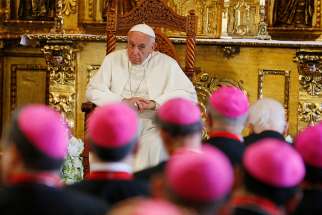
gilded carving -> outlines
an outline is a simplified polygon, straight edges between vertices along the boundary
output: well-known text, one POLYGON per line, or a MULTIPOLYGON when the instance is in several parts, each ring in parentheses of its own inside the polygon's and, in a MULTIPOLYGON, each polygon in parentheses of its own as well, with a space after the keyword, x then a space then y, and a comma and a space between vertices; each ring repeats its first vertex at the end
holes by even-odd
POLYGON ((77 5, 77 0, 63 0, 62 5, 63 6, 62 10, 63 14, 65 14, 66 16, 70 16, 68 15, 76 13, 77 5))
POLYGON ((62 113, 71 128, 74 128, 75 124, 76 108, 75 104, 76 90, 76 74, 75 70, 76 56, 76 49, 75 49, 69 45, 60 44, 62 45, 45 45, 41 50, 44 54, 48 69, 49 73, 49 105, 50 105, 62 113))
MULTIPOLYGON (((202 73, 196 75, 193 80, 193 83, 197 92, 199 106, 201 110, 202 114, 202 118, 204 122, 206 121, 207 111, 207 106, 209 97, 213 91, 222 86, 234 86, 240 88, 246 95, 247 93, 245 89, 244 89, 242 85, 243 85, 242 81, 237 81, 229 79, 221 79, 211 75, 207 73, 201 72, 202 73)), ((208 137, 206 130, 206 128, 204 128, 203 133, 203 138, 207 139, 208 137)))
POLYGON ((64 24, 63 9, 63 4, 62 0, 57 0, 56 9, 55 25, 54 26, 50 31, 52 33, 56 34, 61 33, 59 34, 64 34, 65 32, 63 28, 64 28, 64 24))
POLYGON ((270 40, 271 38, 272 37, 268 34, 267 23, 265 21, 265 5, 260 5, 260 13, 259 11, 260 17, 260 21, 258 26, 258 30, 256 38, 262 40, 270 40))
POLYGON ((256 35, 258 31, 259 15, 259 8, 258 1, 250 0, 231 0, 229 4, 228 11, 228 35, 231 36, 235 37, 246 36, 254 36, 256 35))
POLYGON ((100 65, 88 65, 87 68, 87 85, 91 79, 98 70, 100 67, 100 65))
MULTIPOLYGON (((190 10, 195 10, 198 17, 198 25, 197 34, 199 35, 218 38, 220 37, 221 27, 221 20, 223 4, 223 1, 217 0, 167 0, 168 4, 174 11, 183 16, 187 15, 190 10)), ((170 34, 175 34, 174 32, 170 32, 170 34)))
POLYGON ((289 110, 289 104, 290 78, 290 71, 285 70, 259 70, 258 77, 258 98, 262 98, 263 96, 263 90, 264 78, 266 75, 283 76, 284 76, 284 106, 286 114, 287 119, 288 118, 289 110))
POLYGON ((53 85, 61 84, 62 85, 74 85, 75 83, 75 68, 74 55, 74 51, 72 47, 68 45, 46 45, 41 49, 45 56, 45 59, 48 65, 48 69, 50 73, 50 84, 53 85))
POLYGON ((71 129, 75 127, 75 102, 76 93, 74 92, 65 92, 53 91, 49 93, 49 105, 50 105, 62 114, 63 118, 67 120, 68 125, 71 129))
POLYGON ((317 96, 321 95, 322 85, 322 73, 321 68, 322 52, 302 51, 300 51, 296 53, 295 62, 297 62, 299 75, 299 81, 301 89, 308 93, 311 96, 317 96))
POLYGON ((299 78, 300 84, 302 89, 304 89, 308 94, 313 96, 317 96, 321 94, 322 86, 322 76, 310 76, 300 75, 299 78))
POLYGON ((321 116, 322 118, 321 112, 322 114, 322 103, 316 103, 306 102, 302 102, 304 103, 299 103, 298 113, 299 117, 299 120, 304 122, 308 124, 309 125, 313 125, 322 120, 321 116))

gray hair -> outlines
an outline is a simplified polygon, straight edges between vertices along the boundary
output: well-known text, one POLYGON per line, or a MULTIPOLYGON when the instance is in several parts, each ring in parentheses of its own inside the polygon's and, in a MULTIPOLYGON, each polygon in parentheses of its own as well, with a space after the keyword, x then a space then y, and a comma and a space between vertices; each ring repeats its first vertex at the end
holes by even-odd
POLYGON ((224 116, 216 111, 209 103, 207 109, 208 113, 208 116, 211 117, 212 120, 216 121, 218 126, 215 128, 211 128, 214 129, 219 130, 226 131, 239 135, 240 135, 245 126, 245 125, 247 118, 248 113, 243 114, 243 115, 236 118, 232 118, 224 116))
POLYGON ((262 98, 255 103, 250 107, 248 119, 248 124, 249 124, 253 125, 255 134, 256 133, 260 133, 266 130, 271 130, 276 131, 280 133, 283 133, 286 125, 285 112, 284 108, 283 108, 282 104, 275 100, 270 98, 262 98))

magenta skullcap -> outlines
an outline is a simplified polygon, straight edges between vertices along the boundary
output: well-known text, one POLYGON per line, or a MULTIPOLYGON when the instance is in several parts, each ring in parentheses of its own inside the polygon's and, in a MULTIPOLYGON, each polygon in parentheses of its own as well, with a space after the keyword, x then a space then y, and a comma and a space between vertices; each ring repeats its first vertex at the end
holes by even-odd
POLYGON ((305 170, 304 163, 299 153, 286 143, 282 141, 274 139, 267 138, 257 142, 246 149, 243 160, 243 164, 245 168, 250 175, 263 183, 276 187, 285 188, 295 186, 299 184, 302 180, 305 174, 305 170))
POLYGON ((18 126, 21 131, 34 147, 47 156, 57 159, 64 159, 67 153, 68 137, 68 133, 64 125, 60 114, 54 110, 44 105, 30 105, 23 108, 19 113, 17 120, 18 126))
POLYGON ((178 152, 169 159, 166 169, 166 175, 169 187, 176 195, 183 199, 187 200, 207 202, 217 200, 228 194, 231 190, 233 182, 233 170, 229 160, 221 151, 207 145, 204 145, 200 152, 193 151, 186 149, 178 152))
POLYGON ((199 122, 201 119, 201 113, 199 108, 197 104, 187 99, 181 98, 175 98, 169 100, 162 105, 160 107, 158 110, 157 115, 159 119, 163 122, 172 124, 181 125, 188 125, 199 122))
POLYGON ((307 164, 315 167, 322 168, 322 124, 318 124, 318 125, 310 127, 308 127, 301 132, 299 134, 295 140, 295 147, 302 157, 305 163, 307 163, 307 164))
POLYGON ((91 139, 95 145, 105 148, 116 148, 121 147, 130 143, 137 136, 138 132, 138 120, 136 112, 129 107, 123 103, 113 103, 98 107, 97 107, 91 115, 88 122, 88 133, 91 139))
POLYGON ((209 103, 213 109, 220 114, 226 117, 232 118, 236 118, 241 116, 247 113, 249 108, 249 102, 247 96, 238 88, 231 86, 222 86, 212 93, 209 103))

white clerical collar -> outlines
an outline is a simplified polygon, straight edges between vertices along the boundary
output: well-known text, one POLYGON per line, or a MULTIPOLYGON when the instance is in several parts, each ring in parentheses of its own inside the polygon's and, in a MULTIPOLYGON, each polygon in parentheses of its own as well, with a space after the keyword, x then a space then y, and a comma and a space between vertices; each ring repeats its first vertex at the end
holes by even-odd
POLYGON ((91 163, 90 166, 90 170, 93 171, 102 171, 119 172, 125 172, 132 173, 133 171, 132 167, 129 165, 125 163, 121 162, 106 162, 102 163, 91 163))

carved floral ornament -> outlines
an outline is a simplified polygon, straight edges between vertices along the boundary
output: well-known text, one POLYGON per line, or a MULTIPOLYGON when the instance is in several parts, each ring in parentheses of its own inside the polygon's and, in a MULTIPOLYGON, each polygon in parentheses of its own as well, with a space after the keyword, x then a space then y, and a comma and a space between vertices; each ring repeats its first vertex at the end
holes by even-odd
POLYGON ((322 87, 322 72, 321 68, 322 52, 307 52, 301 51, 296 54, 294 61, 297 62, 299 75, 299 82, 301 86, 302 90, 306 91, 309 95, 313 96, 317 96, 321 95, 322 87))
POLYGON ((69 16, 71 14, 75 14, 77 10, 76 11, 77 7, 77 0, 63 0, 62 4, 63 2, 63 6, 62 11, 66 16, 69 16))
MULTIPOLYGON (((247 95, 247 94, 246 90, 242 87, 243 82, 230 79, 223 79, 211 76, 210 74, 204 72, 200 72, 202 73, 196 75, 193 80, 193 83, 195 87, 197 93, 199 104, 201 110, 203 123, 204 122, 206 121, 208 100, 212 92, 216 90, 218 88, 222 86, 234 86, 239 88, 240 89, 247 95)), ((204 127, 202 135, 204 139, 208 138, 207 132, 205 127, 204 127)))
POLYGON ((298 112, 299 116, 299 120, 303 122, 308 123, 308 125, 313 125, 320 121, 321 121, 322 114, 321 116, 322 110, 322 103, 312 103, 302 102, 304 103, 299 103, 298 112))
POLYGON ((68 93, 54 92, 50 92, 49 95, 49 105, 55 109, 62 114, 63 118, 65 118, 70 128, 74 128, 75 126, 75 116, 74 118, 75 112, 75 101, 76 93, 68 93))
POLYGON ((44 53, 46 62, 47 62, 49 73, 50 71, 50 84, 74 85, 75 81, 75 63, 73 59, 74 57, 74 50, 71 46, 67 45, 45 45, 43 49, 42 47, 42 52, 44 53))

